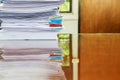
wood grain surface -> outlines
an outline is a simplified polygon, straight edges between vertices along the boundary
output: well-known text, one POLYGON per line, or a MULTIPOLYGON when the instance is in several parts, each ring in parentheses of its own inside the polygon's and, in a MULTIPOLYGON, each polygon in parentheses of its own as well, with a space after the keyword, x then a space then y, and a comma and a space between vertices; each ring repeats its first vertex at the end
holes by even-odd
POLYGON ((120 0, 81 0, 80 3, 81 1, 80 5, 81 3, 80 16, 80 32, 83 33, 120 33, 120 0))
POLYGON ((79 40, 79 51, 80 49, 79 54, 80 54, 79 57, 80 57, 79 74, 80 80, 120 80, 120 34, 81 34, 79 40))

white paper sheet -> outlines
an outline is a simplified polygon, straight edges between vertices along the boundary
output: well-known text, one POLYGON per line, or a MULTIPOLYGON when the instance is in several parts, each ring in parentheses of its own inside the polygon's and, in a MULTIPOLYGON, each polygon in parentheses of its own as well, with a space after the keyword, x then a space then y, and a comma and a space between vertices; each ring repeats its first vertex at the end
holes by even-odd
POLYGON ((14 40, 8 40, 10 39, 6 40, 8 39, 4 40, 0 40, 0 48, 4 48, 8 49, 6 48, 11 49, 23 49, 24 52, 24 49, 28 48, 28 50, 31 49, 30 51, 32 51, 32 47, 34 52, 34 48, 36 52, 36 48, 39 52, 41 50, 38 48, 43 48, 43 50, 49 48, 47 49, 51 48, 50 49, 54 48, 52 49, 56 48, 54 49, 60 49, 60 47, 57 40, 44 40, 40 39, 39 41, 39 39, 33 40, 35 39, 31 40, 23 40, 25 39, 21 40, 16 40, 12 39, 14 40))
POLYGON ((26 32, 28 31, 24 32, 15 32, 9 31, 11 32, 5 31, 0 31, 0 40, 3 40, 10 39, 8 40, 13 39, 57 39, 57 32, 26 32))

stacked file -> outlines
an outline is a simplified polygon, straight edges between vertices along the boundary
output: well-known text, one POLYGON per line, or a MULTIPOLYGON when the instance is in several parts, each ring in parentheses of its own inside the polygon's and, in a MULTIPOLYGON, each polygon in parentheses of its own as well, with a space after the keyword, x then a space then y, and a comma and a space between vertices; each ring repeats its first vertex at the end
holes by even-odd
MULTIPOLYGON (((50 57, 51 60, 56 61, 62 61, 62 51, 59 46, 57 40, 57 36, 58 32, 62 29, 63 25, 62 24, 62 16, 59 15, 59 13, 58 6, 64 3, 64 0, 0 0, 1 7, 0 8, 0 21, 1 25, 0 36, 0 48, 4 50, 4 51, 8 51, 10 55, 16 57, 16 55, 11 55, 10 50, 17 53, 16 54, 26 53, 25 52, 28 51, 27 53, 32 53, 30 51, 34 51, 34 55, 32 55, 33 56, 34 56, 36 52, 38 54, 42 53, 45 54, 49 53, 50 57), (29 40, 38 40, 36 41, 32 41, 31 44, 29 40), (46 45, 47 43, 47 48, 43 45, 46 45), (15 47, 12 45, 16 44, 16 46, 15 47), (46 40, 50 40, 50 42, 48 41, 44 41, 46 40), (53 45, 52 46, 48 47, 49 45, 53 45), (54 48, 54 45, 57 45, 57 47, 55 46, 54 48), (50 55, 50 54, 54 54, 55 55, 50 55), (14 40, 19 40, 17 41, 14 40), (5 41, 6 40, 8 41, 5 41), (36 45, 38 46, 35 46, 36 45), (53 49, 52 47, 53 46, 53 49)), ((28 60, 27 56, 28 57, 32 56, 31 55, 31 54, 28 56, 28 54, 26 55, 22 56, 28 60)), ((7 59, 8 58, 6 54, 4 53, 3 57, 7 59)), ((13 57, 10 57, 10 59, 13 59, 13 57)), ((21 58, 20 55, 19 58, 21 58)), ((37 57, 39 58, 38 55, 37 57)), ((40 56, 41 58, 41 55, 40 56)), ((18 57, 17 58, 18 60, 18 57)))
POLYGON ((63 29, 62 20, 62 16, 59 15, 59 11, 58 6, 64 3, 64 0, 0 0, 0 80, 66 80, 64 73, 61 68, 62 57, 62 53, 63 53, 60 47, 57 39, 57 35, 59 31, 63 29))
POLYGON ((30 35, 32 35, 32 38, 35 39, 37 35, 38 40, 39 39, 50 39, 52 38, 48 36, 55 36, 52 39, 57 39, 57 37, 56 37, 58 33, 63 27, 62 22, 62 18, 59 14, 59 11, 58 6, 64 3, 64 0, 0 0, 0 5, 1 3, 0 10, 0 25, 2 30, 0 32, 0 37, 2 37, 2 39, 14 39, 13 35, 14 37, 15 35, 16 39, 24 39, 24 36, 27 39, 31 39, 30 35), (44 34, 44 38, 43 36, 44 34))
POLYGON ((26 61, 31 60, 39 60, 39 61, 43 60, 47 61, 62 62, 62 51, 57 41, 55 40, 40 40, 36 39, 38 40, 16 40, 18 41, 14 40, 0 40, 0 47, 1 51, 0 49, 1 57, 6 61, 19 61, 28 60, 26 61))
POLYGON ((61 67, 62 57, 62 53, 61 49, 58 44, 57 41, 53 40, 40 40, 36 39, 38 40, 0 40, 0 61, 0 80, 66 80, 65 75, 61 67))
POLYGON ((4 63, 0 62, 0 80, 66 80, 65 75, 64 77, 64 72, 62 70, 60 66, 61 65, 55 62, 50 62, 40 61, 42 62, 38 61, 23 61, 25 62, 21 61, 15 61, 17 62, 9 61, 5 61, 4 63))

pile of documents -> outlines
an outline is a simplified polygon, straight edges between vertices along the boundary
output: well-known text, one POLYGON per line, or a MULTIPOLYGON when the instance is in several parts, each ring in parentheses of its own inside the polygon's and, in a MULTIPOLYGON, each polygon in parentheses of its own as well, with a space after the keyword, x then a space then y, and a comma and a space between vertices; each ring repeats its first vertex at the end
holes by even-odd
POLYGON ((63 1, 65 0, 0 0, 0 80, 66 80, 64 73, 61 68, 62 56, 63 53, 59 44, 57 37, 58 32, 63 29, 62 20, 63 22, 62 16, 60 16, 58 7, 65 2, 63 1))
POLYGON ((41 61, 41 60, 58 62, 62 62, 62 53, 63 53, 57 41, 55 40, 41 40, 38 39, 34 40, 0 40, 0 47, 1 51, 0 49, 1 57, 6 61, 17 61, 15 60, 19 61, 24 60, 28 61, 33 60, 41 61))
MULTIPOLYGON (((62 16, 59 15, 59 8, 58 10, 59 5, 63 4, 64 2, 64 0, 0 0, 0 5, 1 3, 0 10, 0 23, 1 27, 0 34, 0 48, 5 50, 5 52, 7 48, 8 52, 15 43, 15 47, 11 50, 15 50, 16 52, 16 46, 20 48, 17 49, 17 51, 22 51, 20 50, 22 49, 26 49, 26 51, 30 49, 36 51, 33 49, 41 50, 40 54, 41 53, 45 52, 46 53, 52 54, 51 57, 52 60, 57 60, 55 59, 62 60, 61 55, 60 55, 62 52, 57 41, 57 35, 59 31, 63 28, 62 21, 62 16), (57 50, 61 53, 58 55, 55 54, 57 50), (37 46, 34 47, 35 43, 37 46), (49 48, 47 47, 52 44, 49 48), (19 40, 20 41, 15 41, 15 40, 19 40), (31 44, 30 41, 30 40, 32 40, 31 44), (55 44, 57 47, 56 49, 56 46, 54 47, 55 44), (45 47, 42 45, 46 45, 45 47), (53 47, 53 48, 50 47, 54 46, 53 47), (45 48, 46 46, 47 48, 45 48)), ((23 51, 25 50, 22 50, 23 51)))
POLYGON ((21 61, 13 61, 9 62, 11 61, 7 61, 3 63, 1 61, 0 64, 0 80, 66 80, 63 72, 59 64, 54 62, 48 62, 42 61, 44 62, 40 61, 42 62, 38 61, 23 61, 25 62, 21 61))
POLYGON ((0 30, 0 35, 1 39, 14 39, 13 35, 14 36, 19 39, 31 39, 31 35, 32 35, 32 39, 36 39, 37 36, 37 39, 56 39, 57 33, 63 28, 62 21, 62 16, 60 16, 58 6, 64 3, 64 0, 0 0, 1 4, 0 9, 0 28, 3 30, 0 30), (44 38, 43 36, 44 34, 44 38))

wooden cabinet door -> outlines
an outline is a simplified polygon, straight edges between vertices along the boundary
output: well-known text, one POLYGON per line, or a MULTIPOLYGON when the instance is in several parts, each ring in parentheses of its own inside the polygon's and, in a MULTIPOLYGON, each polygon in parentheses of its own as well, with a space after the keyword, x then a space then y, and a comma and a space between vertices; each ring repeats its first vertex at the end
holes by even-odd
POLYGON ((84 34, 80 36, 79 42, 80 42, 79 44, 80 62, 79 69, 80 67, 79 74, 80 80, 120 80, 120 34, 84 34))
POLYGON ((80 32, 83 33, 120 33, 120 0, 81 0, 80 2, 81 6, 80 13, 80 32))

